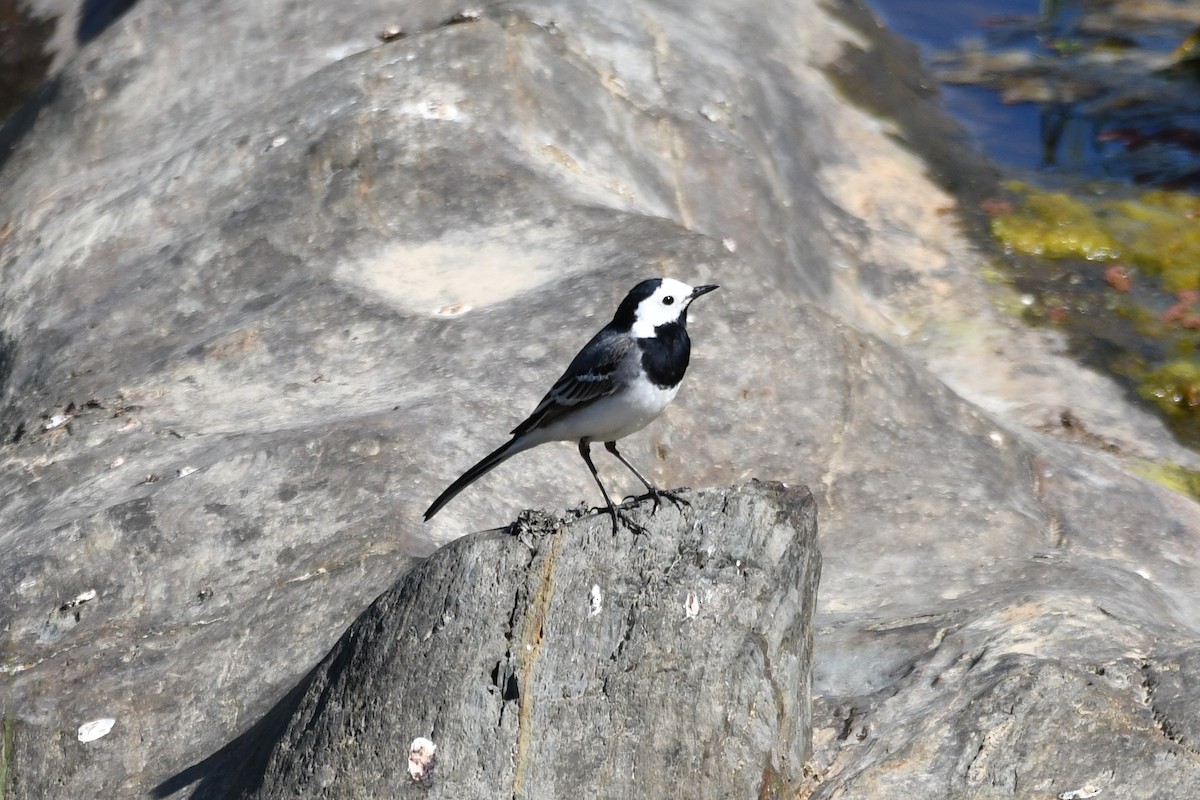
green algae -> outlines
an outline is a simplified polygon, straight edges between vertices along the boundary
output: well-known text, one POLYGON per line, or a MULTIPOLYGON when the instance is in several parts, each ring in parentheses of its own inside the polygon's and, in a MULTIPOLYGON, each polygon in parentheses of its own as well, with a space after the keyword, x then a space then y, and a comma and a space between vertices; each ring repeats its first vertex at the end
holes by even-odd
POLYGON ((1200 198, 1185 192, 1157 190, 1126 198, 1075 196, 1062 192, 1042 191, 1021 183, 1011 182, 1005 187, 1016 196, 1018 201, 1012 213, 995 216, 991 221, 991 233, 1008 251, 1054 259, 1081 259, 1091 261, 1122 261, 1134 266, 1143 274, 1155 277, 1167 291, 1178 292, 1200 288, 1200 198))
POLYGON ((1188 469, 1173 463, 1164 463, 1147 460, 1132 461, 1129 466, 1132 472, 1169 489, 1200 502, 1200 472, 1188 469))
POLYGON ((1143 375, 1139 388, 1139 393, 1159 407, 1169 418, 1183 418, 1190 421, 1200 421, 1200 362, 1193 358, 1182 358, 1165 363, 1143 375))
POLYGON ((1037 191, 1020 184, 1014 184, 1009 187, 1023 195, 1023 205, 1013 213, 995 217, 991 221, 992 234, 1007 248, 1024 254, 1053 258, 1080 258, 1088 260, 1109 260, 1119 258, 1120 243, 1105 230, 1104 226, 1092 206, 1064 193, 1037 191))
POLYGON ((1127 242, 1130 261, 1146 274, 1159 276, 1166 290, 1177 292, 1200 287, 1200 199, 1182 192, 1154 191, 1137 198, 1113 203, 1110 218, 1119 236, 1127 242))

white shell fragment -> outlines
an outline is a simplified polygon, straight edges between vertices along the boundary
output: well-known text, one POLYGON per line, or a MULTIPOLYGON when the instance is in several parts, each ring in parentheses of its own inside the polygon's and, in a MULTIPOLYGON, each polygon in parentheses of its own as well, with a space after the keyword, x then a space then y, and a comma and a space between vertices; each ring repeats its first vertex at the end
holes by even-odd
POLYGON ((594 617, 601 613, 603 606, 603 599, 602 592, 599 586, 594 584, 590 591, 589 616, 594 617))
POLYGON ((94 741, 107 735, 112 729, 115 723, 115 719, 111 718, 101 718, 82 724, 78 729, 77 737, 80 742, 86 743, 94 741))
POLYGON ((700 609, 700 602, 698 596, 695 592, 689 591, 685 601, 685 613, 687 619, 693 619, 697 617, 700 609))
POLYGON ((408 764, 408 769, 411 779, 415 782, 419 782, 429 775, 433 768, 436 745, 431 741, 423 737, 417 737, 410 745, 408 764))
POLYGON ((48 419, 44 424, 44 430, 51 430, 60 427, 73 419, 73 415, 61 414, 55 414, 48 419))
POLYGON ((405 37, 404 29, 399 24, 388 24, 377 34, 377 38, 382 41, 386 42, 405 37))
POLYGON ((82 604, 91 601, 97 597, 97 591, 94 589, 90 589, 81 593, 72 601, 72 605, 82 604))
POLYGON ((1102 790, 1094 785, 1089 784, 1077 789, 1063 792, 1058 795, 1059 800, 1084 800, 1095 797, 1100 794, 1102 790))

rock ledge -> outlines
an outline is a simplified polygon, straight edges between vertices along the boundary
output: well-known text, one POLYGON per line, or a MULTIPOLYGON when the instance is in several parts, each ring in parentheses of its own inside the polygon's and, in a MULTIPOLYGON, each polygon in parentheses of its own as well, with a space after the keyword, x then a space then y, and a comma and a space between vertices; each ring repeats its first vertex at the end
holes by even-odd
POLYGON ((510 529, 468 536, 439 551, 396 583, 355 622, 311 675, 294 715, 272 752, 264 779, 251 795, 258 798, 404 796, 408 792, 428 798, 676 797, 682 786, 692 798, 776 797, 801 780, 811 738, 810 680, 813 612, 819 575, 815 505, 808 489, 756 482, 734 488, 686 494, 691 508, 642 502, 632 513, 648 530, 613 534, 607 516, 566 520, 527 511, 510 529), (437 747, 431 770, 421 775, 420 737, 437 747))

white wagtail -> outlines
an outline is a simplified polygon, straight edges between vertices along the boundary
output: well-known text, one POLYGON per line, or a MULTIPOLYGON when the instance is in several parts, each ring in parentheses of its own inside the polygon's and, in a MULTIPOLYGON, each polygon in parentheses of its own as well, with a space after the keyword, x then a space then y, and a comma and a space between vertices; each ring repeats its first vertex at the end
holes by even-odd
POLYGON ((433 517, 442 507, 473 482, 515 454, 551 441, 577 441, 580 453, 600 489, 613 520, 613 531, 617 532, 617 511, 593 464, 590 452, 592 442, 604 442, 605 448, 634 473, 658 504, 660 495, 678 499, 656 488, 617 450, 616 441, 639 430, 658 417, 676 395, 689 362, 690 342, 686 329, 688 307, 694 299, 719 287, 712 285, 693 287, 667 277, 642 281, 624 298, 611 322, 593 337, 537 406, 533 413, 513 430, 511 440, 481 460, 447 488, 424 513, 425 521, 433 517))

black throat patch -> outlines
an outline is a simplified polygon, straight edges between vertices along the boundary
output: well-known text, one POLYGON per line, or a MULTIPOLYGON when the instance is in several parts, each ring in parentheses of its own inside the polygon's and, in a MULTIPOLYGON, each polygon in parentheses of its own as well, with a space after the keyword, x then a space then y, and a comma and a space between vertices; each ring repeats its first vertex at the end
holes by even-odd
POLYGON ((688 366, 690 355, 690 340, 683 324, 673 322, 656 327, 654 337, 638 339, 642 354, 642 366, 650 381, 660 389, 669 389, 677 385, 682 379, 688 366))

